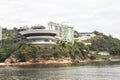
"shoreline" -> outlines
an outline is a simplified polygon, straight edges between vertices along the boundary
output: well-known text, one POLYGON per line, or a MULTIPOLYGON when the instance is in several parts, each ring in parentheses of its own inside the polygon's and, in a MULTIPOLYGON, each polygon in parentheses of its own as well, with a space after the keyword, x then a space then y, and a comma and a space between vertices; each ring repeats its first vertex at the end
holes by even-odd
POLYGON ((109 61, 105 60, 81 60, 77 61, 77 62, 69 59, 65 60, 67 59, 63 60, 44 60, 37 62, 32 62, 28 61, 24 62, 10 63, 7 63, 7 64, 4 62, 0 63, 0 66, 18 66, 31 65, 68 65, 75 64, 84 63, 97 62, 115 62, 120 61, 120 59, 110 59, 109 61))

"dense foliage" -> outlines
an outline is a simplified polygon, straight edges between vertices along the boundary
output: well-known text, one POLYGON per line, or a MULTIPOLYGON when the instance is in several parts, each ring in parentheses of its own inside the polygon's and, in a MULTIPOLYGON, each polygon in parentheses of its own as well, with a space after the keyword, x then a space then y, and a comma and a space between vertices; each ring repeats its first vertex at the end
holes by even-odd
POLYGON ((19 48, 20 48, 23 43, 24 45, 24 42, 18 41, 16 38, 16 30, 9 30, 5 28, 3 28, 2 31, 2 41, 0 42, 2 42, 0 46, 0 61, 3 61, 7 58, 19 48))
POLYGON ((94 32, 97 36, 91 39, 90 38, 90 42, 93 44, 89 46, 91 51, 106 51, 110 52, 110 54, 116 55, 120 55, 120 40, 116 38, 113 38, 111 35, 107 36, 102 33, 100 33, 96 31, 94 32))
POLYGON ((13 54, 17 55, 15 56, 21 60, 19 61, 26 61, 28 59, 33 58, 37 58, 38 56, 38 51, 39 51, 37 46, 27 45, 28 44, 23 44, 22 46, 13 53, 13 54))
POLYGON ((83 44, 82 43, 78 43, 75 45, 73 45, 69 43, 63 42, 61 42, 56 45, 50 45, 36 46, 27 44, 23 44, 19 49, 14 52, 14 53, 17 57, 23 61, 26 61, 27 59, 36 58, 45 58, 45 59, 53 57, 56 58, 70 58, 74 59, 78 58, 79 59, 83 59, 87 58, 87 56, 88 52, 89 52, 87 47, 83 44))

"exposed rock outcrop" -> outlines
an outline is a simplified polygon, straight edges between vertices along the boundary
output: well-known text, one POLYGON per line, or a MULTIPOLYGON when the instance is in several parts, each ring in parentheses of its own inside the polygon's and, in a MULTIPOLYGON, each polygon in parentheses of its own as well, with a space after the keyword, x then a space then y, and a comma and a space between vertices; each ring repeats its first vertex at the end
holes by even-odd
POLYGON ((15 63, 19 62, 19 60, 16 56, 12 54, 10 57, 5 60, 5 64, 15 63))
POLYGON ((72 59, 70 58, 57 58, 52 57, 48 58, 42 58, 30 59, 25 62, 33 63, 44 64, 67 64, 72 63, 72 59))

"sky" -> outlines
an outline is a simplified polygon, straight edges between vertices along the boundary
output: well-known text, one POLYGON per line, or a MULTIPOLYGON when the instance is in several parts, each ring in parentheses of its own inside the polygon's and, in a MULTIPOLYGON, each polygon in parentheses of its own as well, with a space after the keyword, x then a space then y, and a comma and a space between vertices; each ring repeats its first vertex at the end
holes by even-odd
POLYGON ((0 26, 5 27, 11 29, 14 27, 18 27, 18 28, 25 25, 32 26, 38 24, 39 24, 43 25, 47 27, 47 25, 50 21, 64 24, 74 26, 75 30, 76 30, 79 32, 91 32, 95 30, 104 33, 108 35, 111 35, 120 39, 120 0, 0 0, 0 26))

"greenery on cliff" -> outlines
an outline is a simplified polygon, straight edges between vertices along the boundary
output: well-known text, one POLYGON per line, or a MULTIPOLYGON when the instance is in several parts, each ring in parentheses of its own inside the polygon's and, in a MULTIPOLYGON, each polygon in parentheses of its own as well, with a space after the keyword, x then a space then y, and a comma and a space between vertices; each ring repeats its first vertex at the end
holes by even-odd
POLYGON ((20 58, 20 61, 26 61, 27 59, 36 58, 48 58, 52 57, 59 58, 66 58, 77 59, 75 58, 82 59, 86 59, 87 57, 88 52, 89 54, 89 48, 82 43, 78 43, 76 42, 73 46, 71 43, 67 43, 62 41, 57 43, 57 45, 52 45, 40 46, 36 46, 27 44, 27 42, 23 41, 18 41, 16 38, 16 30, 11 30, 3 29, 3 33, 2 48, 0 50, 0 61, 4 61, 7 58, 12 54, 16 55, 19 60, 20 58))
POLYGON ((32 58, 34 59, 37 58, 44 58, 42 59, 46 58, 46 59, 51 57, 58 58, 70 58, 74 60, 75 59, 79 59, 83 60, 89 58, 93 59, 96 57, 92 56, 87 56, 92 53, 90 52, 93 51, 106 51, 110 52, 110 54, 116 55, 120 55, 120 40, 112 37, 113 36, 107 36, 103 34, 96 31, 94 32, 97 36, 93 38, 92 37, 89 41, 88 39, 87 42, 91 42, 92 44, 88 46, 89 45, 84 45, 84 43, 80 42, 75 42, 75 44, 73 45, 70 43, 68 43, 61 41, 58 42, 57 45, 52 45, 40 46, 36 46, 28 44, 26 43, 28 42, 22 41, 18 41, 16 38, 16 31, 15 29, 11 30, 3 29, 3 36, 2 45, 0 49, 0 62, 4 61, 7 58, 12 54, 13 54, 21 61, 25 61, 32 58))
POLYGON ((111 35, 107 36, 102 33, 95 31, 94 32, 97 36, 93 38, 92 37, 89 41, 93 44, 89 46, 90 50, 93 51, 106 51, 113 55, 120 55, 120 40, 116 38, 113 38, 111 35))
POLYGON ((14 56, 15 54, 19 60, 20 59, 22 61, 26 61, 27 59, 36 58, 43 58, 45 59, 53 57, 56 58, 66 58, 77 59, 75 58, 80 59, 86 59, 87 57, 87 55, 89 52, 88 48, 81 43, 76 44, 78 45, 66 44, 65 42, 61 42, 56 45, 51 45, 41 46, 37 46, 26 44, 24 44, 18 49, 14 52, 14 56))

